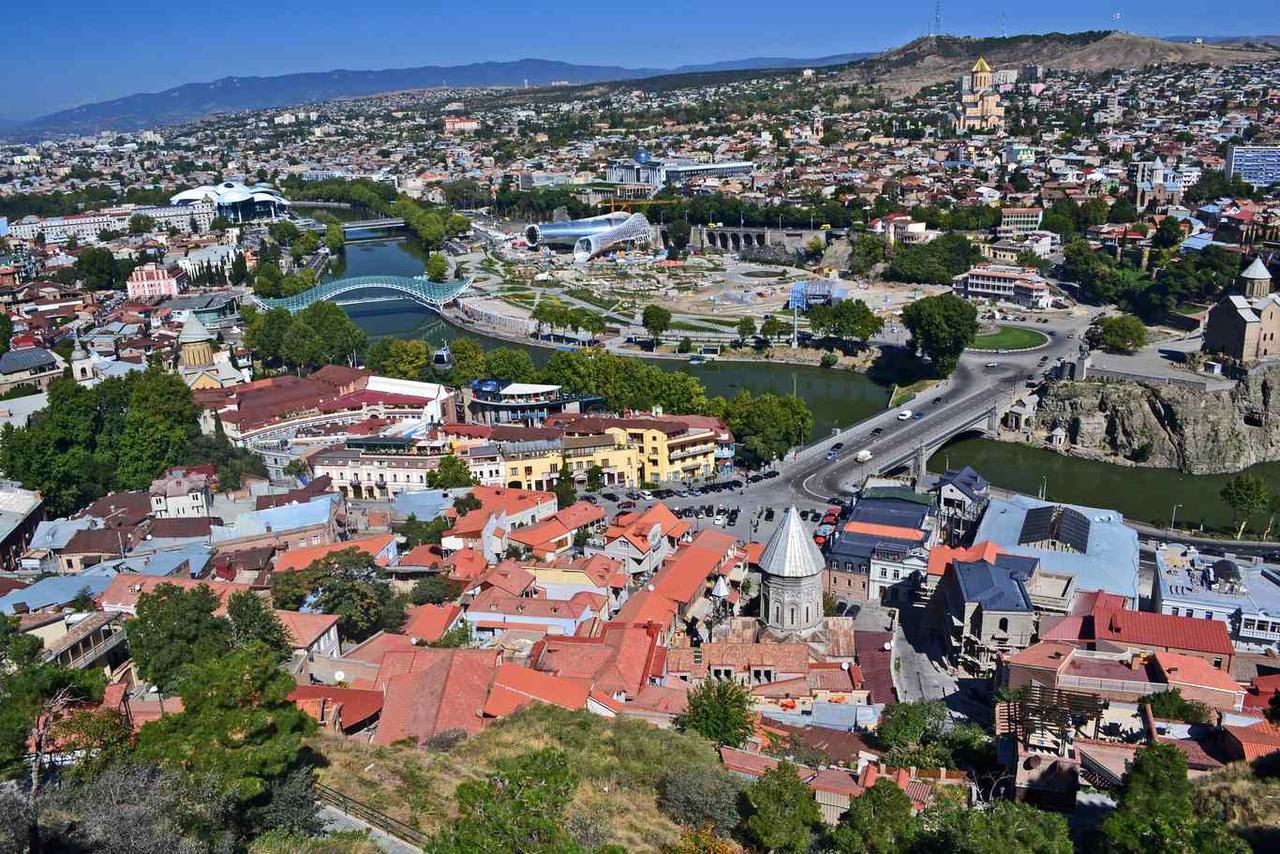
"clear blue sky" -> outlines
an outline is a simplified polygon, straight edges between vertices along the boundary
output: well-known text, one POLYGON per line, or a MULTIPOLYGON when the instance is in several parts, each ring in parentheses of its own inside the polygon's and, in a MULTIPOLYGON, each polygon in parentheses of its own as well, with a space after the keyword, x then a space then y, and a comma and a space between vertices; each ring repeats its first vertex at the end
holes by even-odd
MULTIPOLYGON (((582 63, 661 67, 765 55, 799 57, 888 48, 925 33, 932 20, 934 0, 812 2, 796 4, 750 0, 452 0, 335 0, 191 3, 150 0, 66 0, 53 4, 12 2, 1 15, 6 81, 0 89, 0 117, 25 118, 93 101, 232 75, 267 75, 338 68, 365 69, 539 57, 582 63)), ((1079 0, 1067 3, 1009 3, 1006 24, 1009 33, 1109 29, 1113 12, 1123 8, 1122 28, 1132 32, 1165 35, 1280 33, 1280 4, 1275 0, 1235 0, 1229 4, 1190 0, 1079 0)), ((972 35, 1000 33, 1001 3, 943 0, 943 32, 972 35)))

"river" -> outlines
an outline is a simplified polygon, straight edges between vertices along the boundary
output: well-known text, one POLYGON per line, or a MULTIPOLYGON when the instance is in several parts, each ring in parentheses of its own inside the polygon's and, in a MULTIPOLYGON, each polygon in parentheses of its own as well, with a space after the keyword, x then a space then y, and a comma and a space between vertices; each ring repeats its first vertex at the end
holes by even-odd
MULTIPOLYGON (((738 362, 711 362, 698 366, 675 360, 661 359, 652 361, 664 369, 685 371, 700 378, 709 395, 731 396, 744 388, 753 392, 794 393, 806 400, 815 417, 814 437, 826 435, 834 428, 849 425, 885 408, 890 392, 858 373, 801 366, 768 365, 738 362)), ((349 315, 372 337, 426 338, 435 347, 462 334, 480 341, 487 348, 516 345, 457 329, 432 312, 408 300, 347 307, 349 315)), ((394 240, 363 241, 347 244, 344 258, 334 262, 328 278, 378 274, 421 275, 426 253, 415 238, 394 240)), ((543 363, 554 352, 545 348, 530 347, 534 362, 543 363)))
MULTIPOLYGON (((1126 467, 1067 457, 1046 450, 988 440, 965 440, 946 447, 931 458, 929 466, 934 472, 968 463, 998 487, 1036 495, 1045 484, 1048 499, 1116 509, 1131 519, 1165 525, 1176 503, 1178 525, 1225 528, 1231 524, 1231 513, 1218 495, 1229 476, 1192 476, 1174 470, 1126 467)), ((815 417, 814 437, 865 418, 887 406, 888 390, 860 374, 799 366, 754 363, 714 362, 696 366, 672 360, 653 360, 664 369, 685 371, 700 378, 709 394, 731 396, 742 388, 757 392, 794 393, 806 400, 815 417)), ((348 307, 351 317, 372 337, 426 338, 435 347, 462 334, 478 339, 486 348, 517 345, 458 330, 435 314, 408 300, 348 307)), ((349 242, 344 258, 335 260, 329 277, 381 274, 421 275, 426 253, 416 238, 349 242)), ((1280 463, 1266 463, 1249 469, 1280 490, 1280 463)), ((543 363, 552 352, 544 348, 528 348, 536 363, 543 363)))

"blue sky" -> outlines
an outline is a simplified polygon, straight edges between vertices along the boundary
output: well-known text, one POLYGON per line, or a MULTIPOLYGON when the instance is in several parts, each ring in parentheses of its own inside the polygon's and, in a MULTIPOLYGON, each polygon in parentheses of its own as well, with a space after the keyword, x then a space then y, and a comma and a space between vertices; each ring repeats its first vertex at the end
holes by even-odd
MULTIPOLYGON (((439 2, 435 0, 337 0, 178 3, 149 0, 65 0, 52 6, 20 2, 8 3, 0 25, 5 51, 5 83, 0 89, 0 117, 25 118, 89 102, 232 75, 267 75, 338 68, 364 69, 538 57, 583 63, 662 67, 765 55, 803 57, 892 47, 926 32, 932 20, 934 1, 815 0, 794 6, 760 0, 495 0, 439 2)), ((1009 4, 1005 23, 1009 33, 1109 29, 1113 12, 1123 9, 1123 29, 1159 35, 1280 33, 1280 5, 1274 0, 1234 0, 1229 17, 1208 0, 1077 0, 1069 3, 1009 4)), ((970 36, 1000 33, 1001 5, 987 0, 943 0, 943 31, 970 36)))

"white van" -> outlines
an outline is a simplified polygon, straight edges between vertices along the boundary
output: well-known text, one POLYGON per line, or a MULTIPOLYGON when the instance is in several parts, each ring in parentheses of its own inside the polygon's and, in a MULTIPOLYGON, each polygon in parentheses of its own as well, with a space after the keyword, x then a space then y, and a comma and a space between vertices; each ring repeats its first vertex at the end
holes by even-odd
POLYGON ((872 459, 872 455, 871 451, 867 449, 863 449, 855 455, 855 460, 860 463, 866 463, 872 459))

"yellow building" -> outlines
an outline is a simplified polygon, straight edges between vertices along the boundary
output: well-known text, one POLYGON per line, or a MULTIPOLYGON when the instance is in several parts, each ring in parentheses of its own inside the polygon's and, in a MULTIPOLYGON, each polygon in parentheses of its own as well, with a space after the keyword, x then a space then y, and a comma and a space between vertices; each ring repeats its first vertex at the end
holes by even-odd
POLYGON ((961 91, 956 120, 956 129, 959 134, 973 130, 997 130, 1004 127, 1004 112, 999 93, 992 88, 992 68, 981 56, 968 76, 968 91, 961 91))
POLYGON ((561 465, 567 463, 576 484, 585 484, 591 467, 600 467, 603 486, 634 487, 640 484, 640 449, 623 436, 612 433, 566 436, 559 440, 538 440, 500 443, 505 482, 506 486, 532 490, 551 490, 558 481, 561 465))
POLYGON ((606 427, 607 432, 627 439, 641 450, 640 469, 640 482, 658 482, 689 481, 712 477, 715 472, 716 434, 710 429, 690 427, 684 423, 662 419, 617 419, 619 424, 606 427))

